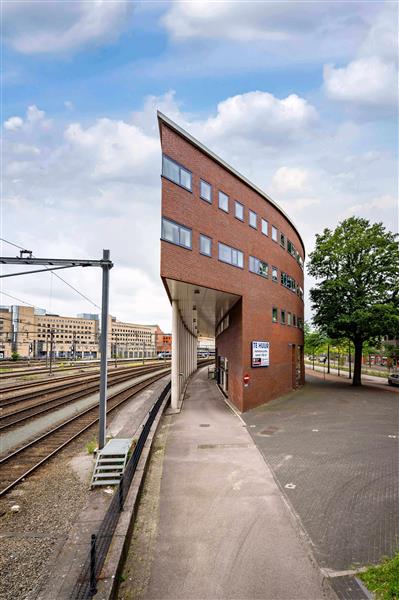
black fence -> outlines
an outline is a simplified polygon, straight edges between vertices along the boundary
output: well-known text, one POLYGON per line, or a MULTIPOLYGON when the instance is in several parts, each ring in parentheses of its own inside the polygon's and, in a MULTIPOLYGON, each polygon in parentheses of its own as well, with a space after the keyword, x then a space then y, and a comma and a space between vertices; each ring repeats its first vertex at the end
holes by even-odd
POLYGON ((171 383, 169 382, 162 392, 157 400, 152 407, 144 424, 136 445, 132 454, 127 464, 124 474, 114 494, 110 505, 96 534, 92 534, 90 548, 89 552, 78 579, 70 595, 70 600, 83 600, 92 598, 97 593, 97 579, 103 566, 121 512, 140 458, 149 433, 156 416, 165 398, 170 391, 171 383))

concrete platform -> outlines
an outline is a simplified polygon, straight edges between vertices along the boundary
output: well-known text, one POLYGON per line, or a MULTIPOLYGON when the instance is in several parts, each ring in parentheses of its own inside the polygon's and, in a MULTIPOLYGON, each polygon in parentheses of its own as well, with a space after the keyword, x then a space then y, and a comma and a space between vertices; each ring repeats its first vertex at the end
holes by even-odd
MULTIPOLYGON (((120 598, 205 600, 228 599, 319 600, 327 596, 335 597, 329 588, 325 589, 322 577, 311 556, 310 551, 269 469, 239 416, 233 413, 226 404, 215 383, 207 380, 207 369, 201 369, 193 378, 188 387, 188 393, 180 414, 170 416, 162 474, 159 522, 146 590, 129 590, 126 584, 120 598)), ((140 569, 148 567, 140 564, 140 569)))
POLYGON ((393 556, 399 545, 399 481, 398 464, 399 418, 398 389, 371 385, 353 387, 348 379, 318 375, 307 371, 307 384, 300 390, 248 412, 243 415, 255 442, 270 466, 276 479, 311 540, 314 554, 321 568, 330 576, 341 575, 379 561, 384 556, 393 556))

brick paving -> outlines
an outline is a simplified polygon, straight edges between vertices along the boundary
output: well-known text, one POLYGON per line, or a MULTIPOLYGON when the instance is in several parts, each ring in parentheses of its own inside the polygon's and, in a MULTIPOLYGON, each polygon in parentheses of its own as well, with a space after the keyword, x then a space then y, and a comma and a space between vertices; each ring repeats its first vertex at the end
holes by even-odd
POLYGON ((399 492, 398 488, 399 396, 396 390, 386 391, 369 387, 354 389, 347 382, 321 379, 320 376, 308 375, 305 388, 242 415, 252 436, 272 470, 277 481, 300 520, 312 543, 315 556, 321 567, 335 571, 351 569, 378 561, 384 555, 390 556, 399 549, 399 526, 398 522, 399 492))

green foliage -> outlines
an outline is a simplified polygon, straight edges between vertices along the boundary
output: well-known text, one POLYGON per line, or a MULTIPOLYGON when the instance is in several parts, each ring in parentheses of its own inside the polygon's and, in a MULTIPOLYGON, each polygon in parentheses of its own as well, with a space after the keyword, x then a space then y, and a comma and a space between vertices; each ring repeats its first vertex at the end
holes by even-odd
POLYGON ((363 342, 373 340, 387 334, 398 336, 399 330, 399 245, 394 234, 385 230, 381 223, 370 224, 366 219, 351 217, 338 225, 334 232, 326 228, 322 234, 316 236, 316 247, 309 257, 308 273, 320 281, 310 291, 312 306, 315 313, 314 322, 319 329, 334 339, 346 338, 354 342, 355 352, 354 384, 360 384, 361 360, 363 342))
POLYGON ((11 355, 11 359, 14 361, 18 361, 20 357, 21 356, 17 353, 19 352, 13 351, 11 355))
POLYGON ((321 281, 310 292, 312 306, 315 311, 314 323, 325 331, 332 338, 347 337, 352 340, 359 339, 364 341, 387 334, 397 335, 399 330, 399 245, 394 234, 385 230, 381 223, 371 224, 365 219, 351 217, 338 225, 334 232, 326 228, 322 235, 316 235, 316 248, 309 256, 308 273, 321 281))
POLYGON ((377 600, 399 600, 399 553, 391 559, 385 558, 379 566, 371 567, 365 572, 360 574, 359 577, 365 584, 369 591, 373 592, 377 600))
POLYGON ((86 445, 86 449, 89 455, 90 454, 94 454, 94 453, 97 449, 97 441, 95 440, 90 440, 86 445))

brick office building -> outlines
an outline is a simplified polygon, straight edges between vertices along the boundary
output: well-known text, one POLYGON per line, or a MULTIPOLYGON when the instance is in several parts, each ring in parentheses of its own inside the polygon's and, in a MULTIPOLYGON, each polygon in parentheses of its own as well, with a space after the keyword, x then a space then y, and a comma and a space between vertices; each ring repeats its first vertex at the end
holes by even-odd
POLYGON ((305 250, 300 234, 288 216, 268 196, 163 114, 158 113, 162 153, 162 201, 161 276, 172 305, 173 322, 172 365, 172 403, 178 404, 184 381, 196 366, 196 341, 199 336, 215 337, 219 385, 240 410, 250 409, 290 391, 303 383, 304 374, 303 353, 303 269, 305 250))

